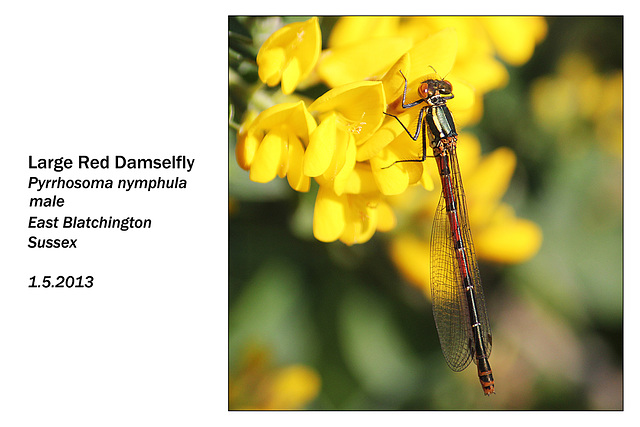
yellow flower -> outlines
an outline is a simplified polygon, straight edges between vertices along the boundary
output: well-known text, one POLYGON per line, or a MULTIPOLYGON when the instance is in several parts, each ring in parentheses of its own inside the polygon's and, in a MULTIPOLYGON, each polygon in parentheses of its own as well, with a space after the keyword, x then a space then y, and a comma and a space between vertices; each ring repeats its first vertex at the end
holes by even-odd
POLYGON ((400 23, 400 17, 387 17, 389 16, 375 17, 346 16, 339 19, 334 26, 330 35, 328 43, 329 48, 334 48, 352 45, 371 39, 390 37, 398 36, 398 26, 400 23))
POLYGON ((501 16, 499 17, 481 17, 480 19, 484 26, 499 55, 506 61, 512 65, 518 66, 523 64, 531 58, 536 44, 540 43, 546 35, 547 27, 544 18, 540 17, 513 17, 501 16))
MULTIPOLYGON (((377 230, 388 231, 395 226, 395 217, 390 207, 376 192, 364 193, 346 193, 338 196, 329 186, 321 185, 318 191, 314 210, 313 227, 314 236, 321 241, 327 242, 339 240, 348 245, 363 243, 369 240, 377 230)), ((362 175, 366 175, 366 171, 361 171, 362 175)))
POLYGON ((273 376, 270 392, 266 394, 269 396, 265 403, 266 408, 277 410, 288 409, 299 409, 301 408, 316 397, 320 388, 320 378, 316 372, 303 365, 291 365, 277 371, 273 376))
MULTIPOLYGON (((264 183, 278 176, 287 176, 292 187, 299 191, 308 191, 310 178, 314 178, 319 185, 314 211, 313 232, 317 239, 327 242, 339 239, 346 244, 363 243, 370 239, 376 230, 387 231, 395 227, 396 217, 386 198, 404 193, 418 183, 427 190, 434 189, 433 167, 421 162, 393 163, 399 160, 418 159, 431 153, 423 153, 421 136, 414 142, 394 117, 384 116, 384 112, 395 115, 412 132, 419 128, 418 117, 422 107, 402 108, 402 99, 407 78, 406 104, 418 100, 417 87, 427 78, 445 78, 453 84, 455 97, 448 102, 459 130, 466 124, 478 119, 482 112, 481 101, 484 93, 506 82, 506 69, 495 57, 497 43, 487 28, 503 28, 506 37, 521 32, 512 46, 539 41, 542 25, 522 25, 523 30, 504 21, 486 21, 479 18, 447 18, 347 17, 338 21, 329 40, 329 48, 323 52, 315 70, 331 89, 306 108, 303 102, 277 105, 265 111, 240 131, 236 155, 239 164, 250 172, 250 179, 264 183)), ((318 21, 314 18, 304 23, 292 24, 278 31, 262 46, 258 59, 261 80, 275 85, 282 74, 283 92, 290 93, 300 80, 298 72, 294 83, 286 83, 285 58, 307 58, 304 62, 312 67, 317 57, 310 46, 320 40, 318 21)), ((492 199, 486 202, 489 207, 496 202, 492 199)))
POLYGON ((407 38, 395 37, 373 39, 342 47, 330 49, 324 52, 318 66, 318 74, 330 87, 334 87, 360 80, 380 78, 389 67, 411 47, 411 40, 407 38))
MULTIPOLYGON (((546 35, 546 21, 540 17, 437 17, 343 17, 336 23, 329 40, 329 48, 323 52, 318 64, 318 73, 329 86, 335 86, 356 80, 380 78, 386 69, 405 53, 407 49, 444 30, 454 31, 459 41, 453 47, 448 43, 443 43, 419 58, 447 57, 453 53, 456 62, 450 66, 439 66, 437 60, 429 59, 418 72, 424 75, 430 65, 442 76, 447 75, 447 79, 461 81, 473 88, 476 98, 473 108, 465 109, 457 113, 456 118, 460 126, 477 122, 482 114, 482 96, 487 92, 506 85, 509 72, 495 56, 497 52, 505 61, 518 66, 530 59, 534 48, 546 35), (445 69, 452 70, 452 76, 448 75, 445 69)), ((414 55, 414 62, 419 59, 414 55)))
POLYGON ((602 87, 603 96, 600 102, 603 112, 601 115, 597 115, 592 119, 595 121, 596 131, 599 139, 607 149, 621 157, 622 157, 623 137, 623 77, 621 69, 608 77, 603 78, 602 87))
MULTIPOLYGON (((480 159, 480 142, 470 134, 460 134, 457 150, 468 208, 470 226, 472 230, 476 255, 479 259, 506 264, 522 263, 535 255, 541 246, 542 232, 536 224, 528 220, 517 218, 511 207, 500 202, 507 188, 515 167, 515 156, 512 151, 506 148, 501 148, 480 159)), ((440 196, 439 192, 415 193, 408 192, 392 200, 392 204, 396 211, 406 212, 409 222, 428 232, 421 237, 404 232, 393 238, 390 248, 391 258, 408 281, 422 289, 430 297, 429 276, 430 229, 434 213, 440 196)))
POLYGON ((388 228, 388 223, 393 223, 393 219, 386 214, 379 220, 378 206, 381 202, 374 186, 368 165, 363 165, 356 170, 356 147, 375 133, 383 119, 383 112, 386 105, 382 82, 357 82, 332 89, 319 98, 309 107, 309 111, 320 115, 320 124, 311 135, 304 161, 304 173, 308 176, 314 177, 320 186, 318 191, 314 212, 313 228, 314 236, 319 240, 327 242, 339 239, 347 244, 362 243, 370 239, 379 227, 388 228))
POLYGON ((608 150, 620 156, 622 152, 622 118, 623 114, 622 93, 622 71, 620 70, 609 75, 598 74, 590 59, 580 54, 570 54, 561 59, 557 73, 539 78, 532 87, 532 101, 534 113, 541 125, 563 141, 563 146, 572 141, 581 143, 595 133, 591 128, 584 129, 585 123, 589 123, 594 127, 597 140, 608 150), (599 101, 594 102, 594 96, 597 92, 599 101), (585 139, 584 132, 588 134, 585 139))
MULTIPOLYGON (((516 160, 515 155, 509 148, 499 148, 481 159, 474 169, 466 172, 465 193, 468 204, 474 208, 469 208, 469 218, 471 226, 474 231, 474 240, 477 256, 484 260, 506 264, 520 263, 529 259, 537 253, 542 241, 542 233, 539 227, 531 221, 517 218, 512 207, 500 202, 508 188, 509 182, 515 169, 516 160)), ((472 142, 477 145, 480 143, 476 140, 472 142)), ((473 140, 469 138, 468 143, 473 140)))
POLYGON ((330 90, 310 105, 309 111, 320 114, 321 118, 321 123, 312 134, 309 146, 305 155, 304 172, 307 176, 316 177, 322 174, 323 180, 320 184, 331 185, 337 195, 341 195, 356 161, 356 147, 373 134, 379 127, 384 117, 385 99, 382 84, 378 82, 357 82, 330 90))
POLYGON ((514 65, 520 65, 530 58, 535 44, 539 43, 546 34, 546 23, 543 17, 501 17, 497 18, 483 17, 455 17, 440 16, 436 17, 409 17, 398 28, 399 33, 419 40, 447 28, 454 28, 458 36, 458 45, 456 61, 452 71, 458 80, 466 82, 474 90, 476 99, 472 108, 458 111, 455 117, 459 127, 479 121, 482 115, 482 98, 485 93, 504 86, 508 81, 508 72, 504 65, 496 58, 496 52, 506 61, 514 65))
POLYGON ((251 348, 245 355, 240 367, 229 377, 229 409, 234 410, 295 410, 302 409, 318 396, 322 380, 316 371, 304 365, 298 364, 280 367, 274 366, 269 352, 261 348, 251 348))
POLYGON ((278 30, 267 39, 260 49, 257 56, 258 72, 261 80, 270 86, 275 86, 282 80, 282 93, 287 94, 292 93, 300 82, 311 72, 317 61, 321 50, 321 36, 317 17, 314 17, 304 22, 298 22, 287 25, 278 30))
POLYGON ((422 239, 411 233, 403 232, 395 235, 390 242, 389 249, 389 253, 392 261, 398 270, 407 281, 423 291, 428 298, 431 296, 429 282, 430 284, 429 275, 430 245, 427 240, 422 239))
POLYGON ((305 147, 309 141, 309 136, 316 127, 316 122, 306 109, 303 100, 296 103, 279 104, 264 111, 251 122, 240 130, 236 147, 236 157, 239 165, 246 170, 250 170, 250 179, 256 182, 269 182, 277 176, 283 177, 286 175, 292 188, 298 191, 309 191, 309 177, 304 175, 302 169, 305 147))

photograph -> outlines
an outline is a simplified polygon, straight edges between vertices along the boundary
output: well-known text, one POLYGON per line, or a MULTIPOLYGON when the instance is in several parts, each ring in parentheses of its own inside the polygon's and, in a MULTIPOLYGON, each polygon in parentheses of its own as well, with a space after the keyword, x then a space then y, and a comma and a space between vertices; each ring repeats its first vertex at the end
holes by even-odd
POLYGON ((482 411, 623 411, 623 298, 623 34, 626 23, 622 15, 548 16, 267 16, 228 16, 228 411, 482 411))

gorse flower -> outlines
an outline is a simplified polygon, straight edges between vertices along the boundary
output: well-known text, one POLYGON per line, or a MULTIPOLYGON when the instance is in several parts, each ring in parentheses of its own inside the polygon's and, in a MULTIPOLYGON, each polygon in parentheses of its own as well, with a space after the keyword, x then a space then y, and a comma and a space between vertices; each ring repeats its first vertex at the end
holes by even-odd
POLYGON ((263 348, 254 346, 248 349, 241 360, 240 365, 229 377, 229 409, 234 410, 298 410, 303 408, 318 395, 321 385, 321 379, 315 370, 307 366, 299 364, 284 366, 276 366, 271 359, 271 355, 269 351, 263 348))
POLYGON ((598 142, 612 153, 622 156, 622 119, 623 115, 622 86, 622 70, 606 75, 597 74, 590 59, 580 54, 571 54, 561 59, 558 70, 555 74, 539 78, 533 85, 532 94, 533 111, 541 126, 554 133, 566 143, 575 141, 578 146, 585 140, 591 140, 594 133, 598 142), (590 123, 593 127, 588 129, 588 135, 583 134, 584 122, 590 123), (598 100, 594 103, 594 96, 597 92, 598 100), (555 102, 548 102, 551 98, 555 102))
POLYGON ((326 184, 334 186, 334 190, 338 195, 343 194, 347 179, 355 167, 357 146, 374 134, 384 117, 385 99, 382 82, 358 82, 353 84, 348 84, 331 90, 312 103, 309 110, 318 114, 320 119, 320 124, 312 134, 310 143, 305 154, 304 173, 309 176, 316 177, 322 174, 326 180, 326 184), (339 174, 341 179, 336 180, 339 174))
POLYGON ((282 81, 282 90, 285 95, 293 92, 298 84, 311 72, 319 56, 321 48, 321 38, 320 29, 317 18, 313 18, 305 22, 289 24, 277 31, 264 43, 257 56, 257 60, 260 80, 273 87, 282 81))
MULTIPOLYGON (((402 109, 402 98, 407 78, 406 104, 416 100, 418 85, 427 78, 445 78, 453 84, 455 97, 448 103, 459 128, 476 121, 482 115, 482 94, 507 83, 507 70, 495 57, 496 52, 517 63, 523 62, 547 30, 542 18, 520 18, 517 25, 498 20, 479 18, 441 18, 347 17, 337 21, 330 36, 327 49, 320 53, 320 31, 317 18, 288 25, 277 31, 263 44, 257 56, 259 78, 271 87, 281 81, 283 94, 291 94, 298 85, 308 85, 320 78, 330 89, 310 104, 303 101, 274 105, 243 125, 239 131, 236 152, 238 164, 249 172, 250 180, 266 183, 278 176, 287 178, 291 187, 298 191, 309 191, 311 177, 318 185, 313 221, 313 235, 323 242, 339 240, 349 245, 366 242, 378 231, 391 231, 397 224, 396 212, 405 208, 396 201, 390 204, 389 197, 403 194, 418 185, 428 190, 434 190, 433 167, 425 162, 393 163, 399 160, 422 158, 421 139, 413 141, 393 117, 385 116, 384 112, 397 116, 407 129, 416 130, 419 107, 402 109), (501 38, 510 38, 511 42, 495 42, 500 21, 506 30, 501 38), (527 45, 525 55, 515 56, 514 44, 527 45)), ((483 211, 483 206, 497 206, 503 191, 488 197, 485 186, 479 185, 477 190, 467 189, 470 206, 474 192, 479 200, 470 211, 483 211)), ((515 218, 508 209, 497 209, 483 219, 488 225, 499 210, 503 218, 515 218)), ((491 255, 491 244, 483 245, 478 237, 478 253, 494 259, 499 256, 491 255)), ((494 232, 494 236, 511 234, 494 232)), ((510 176, 503 181, 504 189, 510 176)))
POLYGON ((256 182, 269 182, 277 176, 283 177, 287 176, 291 187, 298 191, 309 191, 309 177, 303 174, 302 165, 306 146, 309 142, 310 135, 316 127, 316 123, 307 110, 303 101, 295 103, 277 105, 266 110, 261 114, 245 128, 241 129, 236 149, 236 157, 240 166, 250 170, 250 179, 256 182))
MULTIPOLYGON (((354 81, 383 75, 407 50, 443 30, 454 29, 457 36, 455 43, 435 43, 429 47, 428 55, 420 59, 435 59, 427 63, 421 62, 421 68, 416 68, 414 76, 424 76, 431 65, 442 76, 447 75, 447 79, 451 81, 445 70, 451 70, 455 60, 452 74, 459 81, 463 81, 473 88, 476 99, 474 105, 459 109, 456 115, 458 127, 477 122, 482 114, 482 97, 485 93, 505 85, 508 80, 508 72, 504 65, 496 58, 496 54, 511 65, 521 65, 531 57, 534 46, 546 36, 546 21, 540 17, 441 17, 345 17, 340 19, 333 29, 326 49, 321 56, 317 67, 318 73, 330 87, 354 81), (441 61, 447 62, 451 57, 451 64, 441 66, 441 61)), ((452 81, 458 99, 459 86, 452 81)))
MULTIPOLYGON (((362 181, 371 178, 361 167, 356 172, 357 147, 369 138, 379 127, 384 117, 385 97, 381 82, 358 82, 351 84, 347 84, 331 90, 311 104, 310 110, 319 114, 320 123, 311 136, 309 145, 305 154, 304 171, 308 176, 315 177, 320 186, 316 201, 313 228, 314 234, 320 241, 332 241, 338 239, 348 244, 356 243, 368 240, 374 233, 378 225, 378 215, 377 206, 379 202, 374 186, 363 187, 362 181)), ((393 222, 391 218, 384 218, 383 223, 393 222)))
POLYGON ((499 16, 495 17, 482 17, 480 20, 499 56, 510 64, 517 66, 521 65, 528 61, 533 54, 535 46, 545 38, 547 29, 545 21, 541 18, 531 17, 514 17, 499 16))

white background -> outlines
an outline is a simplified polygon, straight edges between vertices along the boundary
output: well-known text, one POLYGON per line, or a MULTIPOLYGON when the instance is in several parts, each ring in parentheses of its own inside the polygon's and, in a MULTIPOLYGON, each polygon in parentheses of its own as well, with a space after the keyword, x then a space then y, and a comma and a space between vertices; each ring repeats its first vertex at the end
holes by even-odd
POLYGON ((211 425, 213 408, 226 409, 227 204, 226 43, 213 43, 226 39, 227 16, 214 13, 214 2, 166 1, 38 1, 14 1, 0 5, 0 199, 0 426, 74 426, 211 425), (134 158, 163 158, 181 154, 196 160, 193 170, 72 170, 61 173, 28 169, 28 156, 47 158, 88 156, 99 157, 121 155, 134 158), (51 190, 39 194, 26 186, 31 175, 43 178, 158 178, 184 177, 189 182, 186 190, 125 191, 121 190, 51 190), (26 226, 31 215, 46 217, 71 215, 151 218, 153 224, 150 230, 31 230, 26 226), (94 275, 93 289, 28 289, 29 276, 94 275), (29 249, 26 244, 29 236, 78 238, 78 249, 29 249), (30 197, 56 195, 66 199, 64 208, 28 208, 30 197))
MULTIPOLYGON (((2 1, 0 10, 0 426, 209 426, 222 413, 235 425, 262 422, 261 414, 227 413, 227 181, 227 8, 234 14, 301 13, 299 1, 279 10, 272 3, 220 4, 225 2, 177 0, 45 1, 2 1), (105 230, 74 234, 81 246, 75 250, 36 250, 27 248, 29 215, 29 155, 44 157, 115 156, 162 158, 181 154, 197 159, 193 172, 176 174, 188 178, 188 190, 127 193, 115 190, 100 192, 75 190, 59 192, 66 200, 66 208, 45 210, 37 215, 130 215, 154 220, 152 230, 125 232, 105 230), (28 289, 29 277, 47 274, 93 275, 97 280, 93 289, 28 289)), ((557 2, 538 2, 534 11, 506 2, 464 2, 449 3, 356 3, 312 11, 318 14, 572 14, 573 4, 559 10, 557 2)), ((564 424, 577 417, 584 425, 598 425, 621 413, 537 413, 490 414, 493 425, 512 425, 516 415, 564 424)), ((452 418, 476 423, 478 413, 375 413, 368 419, 371 425, 389 425, 410 419, 411 424, 437 424, 452 418)), ((627 362, 624 416, 636 412, 637 344, 632 323, 624 335, 627 362)), ((635 188, 636 137, 633 124, 625 129, 625 190, 635 188)), ((635 71, 636 18, 625 16, 625 64, 635 71)), ((278 414, 290 424, 322 425, 335 420, 332 413, 278 414)), ((637 222, 625 222, 625 254, 636 252, 637 222)), ((580 12, 591 14, 621 14, 626 9, 615 2, 580 12)), ((152 177, 143 172, 95 171, 95 177, 152 177)), ((625 303, 637 301, 635 284, 625 288, 625 303)), ((625 78, 625 93, 637 94, 636 79, 625 78)), ((634 197, 625 199, 625 210, 636 212, 634 197)), ((63 176, 83 178, 92 174, 75 170, 63 176)), ((54 231, 43 232, 43 237, 58 237, 54 231)), ((634 102, 625 104, 625 113, 634 109, 634 102)), ((351 424, 359 413, 347 412, 351 424)), ((158 174, 171 179, 169 171, 158 174)))

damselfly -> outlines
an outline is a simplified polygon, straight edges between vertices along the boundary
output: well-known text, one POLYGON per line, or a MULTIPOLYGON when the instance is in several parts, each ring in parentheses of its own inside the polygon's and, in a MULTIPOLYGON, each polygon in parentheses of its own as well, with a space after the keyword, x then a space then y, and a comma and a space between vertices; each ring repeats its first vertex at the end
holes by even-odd
POLYGON ((416 142, 422 130, 422 155, 420 159, 399 160, 393 163, 408 162, 422 162, 426 159, 427 137, 438 167, 442 188, 439 204, 435 214, 431 239, 431 289, 434 316, 442 350, 448 365, 453 371, 463 371, 473 359, 476 364, 479 378, 485 395, 494 394, 494 380, 488 359, 491 351, 492 339, 468 218, 466 202, 456 153, 457 133, 453 119, 446 102, 454 97, 451 83, 442 79, 429 79, 422 81, 418 91, 420 99, 406 104, 407 78, 400 72, 405 80, 401 106, 405 109, 425 103, 419 114, 416 132, 412 135, 396 115, 385 113, 398 121, 409 136, 416 142))

